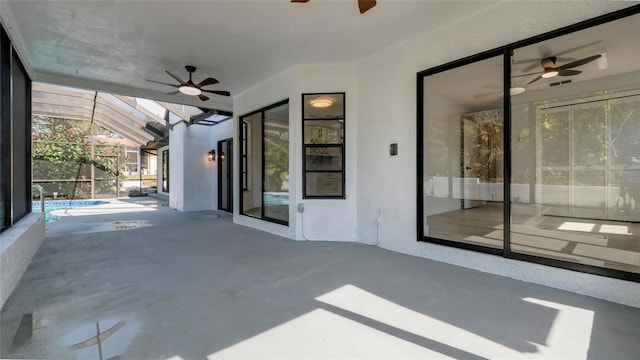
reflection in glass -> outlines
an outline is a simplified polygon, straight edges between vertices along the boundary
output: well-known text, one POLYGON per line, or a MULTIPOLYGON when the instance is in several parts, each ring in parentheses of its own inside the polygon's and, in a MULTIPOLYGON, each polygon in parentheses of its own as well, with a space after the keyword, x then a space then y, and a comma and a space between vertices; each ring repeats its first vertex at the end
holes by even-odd
POLYGON ((306 194, 312 196, 336 196, 342 194, 342 173, 340 172, 327 173, 307 172, 306 175, 306 194))
POLYGON ((513 252, 631 272, 640 272, 640 67, 636 59, 640 46, 634 34, 640 23, 640 16, 636 15, 515 50, 511 74, 529 84, 524 94, 512 98, 512 207, 511 248, 513 252), (538 61, 529 64, 527 59, 540 58, 540 49, 551 49, 555 52, 567 52, 556 60, 556 67, 579 59, 596 58, 574 68, 578 73, 530 82, 538 75, 518 76, 529 67, 536 69, 538 61))
POLYGON ((324 93, 322 94, 303 94, 303 151, 304 155, 303 174, 304 198, 344 198, 345 154, 344 140, 345 132, 345 93, 324 93))
POLYGON ((247 183, 241 194, 241 214, 262 219, 262 186, 263 182, 262 171, 262 160, 263 156, 262 147, 262 111, 257 113, 243 117, 241 122, 246 125, 241 128, 243 138, 246 138, 245 145, 241 149, 241 172, 247 175, 247 183))
POLYGON ((289 120, 288 103, 264 111, 264 131, 263 135, 264 151, 264 169, 263 211, 264 217, 276 220, 284 223, 288 223, 289 217, 289 120))
POLYGON ((331 170, 342 171, 342 147, 315 147, 307 146, 305 150, 306 171, 326 171, 331 170))
POLYGON ((502 78, 502 57, 496 57, 425 77, 424 162, 424 210, 426 217, 424 233, 428 237, 494 248, 503 248, 503 139, 502 78))
POLYGON ((304 124, 304 138, 305 144, 339 144, 344 142, 344 137, 343 120, 307 120, 304 124))

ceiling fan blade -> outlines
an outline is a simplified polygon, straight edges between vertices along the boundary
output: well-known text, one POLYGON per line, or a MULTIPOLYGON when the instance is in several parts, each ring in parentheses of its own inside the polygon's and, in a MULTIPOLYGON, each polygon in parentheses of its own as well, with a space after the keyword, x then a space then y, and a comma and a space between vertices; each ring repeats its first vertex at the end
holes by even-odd
POLYGON ((182 93, 179 91, 173 91, 175 92, 167 93, 167 95, 176 95, 182 93))
POLYGON ((595 60, 596 60, 602 56, 603 55, 600 54, 592 56, 586 58, 571 62, 572 63, 565 64, 557 67, 556 69, 558 70, 562 70, 580 66, 591 62, 595 60))
POLYGON ((562 70, 558 70, 558 76, 572 76, 580 74, 583 71, 576 70, 564 69, 562 70))
POLYGON ((524 74, 512 75, 512 78, 528 76, 532 75, 541 74, 541 72, 535 72, 533 73, 528 73, 524 74))
POLYGON ((528 83, 527 85, 531 84, 541 79, 542 79, 542 75, 541 75, 537 77, 528 83))
POLYGON ((165 85, 175 87, 179 87, 179 85, 166 83, 164 82, 157 81, 149 79, 144 79, 147 81, 151 82, 165 85))
POLYGON ((202 94, 200 94, 197 96, 201 99, 199 100, 205 101, 209 99, 210 98, 202 94))
POLYGON ((586 44, 580 45, 576 47, 560 52, 556 53, 555 56, 560 56, 573 52, 580 50, 586 49, 587 48, 598 44, 603 42, 602 40, 598 40, 586 44))
POLYGON ((360 13, 363 14, 367 11, 374 7, 376 4, 376 0, 358 0, 358 4, 360 13))
POLYGON ((291 0, 292 3, 305 3, 309 1, 310 0, 291 0))
POLYGON ((499 96, 501 97, 503 93, 501 92, 492 92, 488 93, 484 93, 474 94, 473 97, 475 99, 480 99, 485 97, 494 96, 499 96))
POLYGON ((215 94, 225 96, 230 96, 230 92, 226 91, 212 90, 207 90, 201 89, 202 92, 214 93, 215 94))
POLYGON ((219 83, 220 82, 216 79, 209 77, 197 84, 198 87, 206 86, 207 85, 211 85, 219 83))
POLYGON ((165 70, 166 73, 172 77, 182 85, 186 83, 185 81, 180 78, 177 74, 169 70, 165 70))

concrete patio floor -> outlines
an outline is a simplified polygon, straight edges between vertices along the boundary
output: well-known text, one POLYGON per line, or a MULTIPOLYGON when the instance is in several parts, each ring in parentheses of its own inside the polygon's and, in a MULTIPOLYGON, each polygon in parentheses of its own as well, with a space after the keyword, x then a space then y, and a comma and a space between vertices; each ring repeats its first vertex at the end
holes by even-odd
POLYGON ((479 359, 514 358, 636 359, 640 351, 640 309, 355 243, 299 242, 233 224, 231 215, 212 211, 183 213, 161 206, 150 198, 115 201, 106 206, 71 210, 59 220, 48 224, 46 238, 23 279, 1 312, 0 358, 105 359, 330 358, 438 358, 479 359))

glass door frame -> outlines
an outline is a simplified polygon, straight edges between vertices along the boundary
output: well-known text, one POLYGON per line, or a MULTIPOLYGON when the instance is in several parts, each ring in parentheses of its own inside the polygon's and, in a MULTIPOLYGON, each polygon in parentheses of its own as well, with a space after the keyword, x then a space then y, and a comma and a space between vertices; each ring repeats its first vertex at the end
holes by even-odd
MULTIPOLYGON (((261 192, 261 204, 260 217, 250 215, 244 212, 244 191, 242 183, 242 176, 238 177, 235 181, 238 181, 239 197, 239 205, 238 207, 240 215, 246 216, 274 223, 282 225, 289 226, 289 220, 285 221, 267 216, 265 214, 264 198, 265 180, 265 158, 264 154, 265 144, 265 112, 284 105, 289 105, 289 99, 285 99, 255 111, 239 116, 239 138, 242 139, 245 135, 243 132, 244 127, 242 125, 245 118, 258 114, 261 115, 260 137, 261 145, 261 171, 260 169, 262 187, 261 192)), ((239 148, 241 152, 237 157, 239 173, 243 174, 244 169, 242 161, 244 153, 243 152, 242 145, 239 148)), ((251 134, 252 137, 258 134, 251 134)), ((249 164, 246 166, 250 168, 249 164)))
POLYGON ((511 65, 510 58, 515 50, 547 40, 617 20, 640 13, 640 5, 635 5, 628 8, 604 15, 530 38, 425 70, 416 74, 417 94, 416 122, 417 142, 416 164, 417 168, 416 179, 417 229, 417 241, 433 243, 485 253, 497 255, 507 258, 526 261, 539 264, 633 281, 640 282, 640 273, 635 273, 619 270, 583 264, 511 251, 511 188, 512 154, 511 145, 512 115, 511 96, 509 92, 511 85, 511 65), (425 100, 425 78, 433 75, 497 56, 503 56, 503 96, 504 126, 503 131, 504 165, 504 182, 503 191, 504 205, 503 209, 504 221, 503 249, 495 249, 473 244, 446 240, 425 236, 425 204, 424 200, 425 140, 424 132, 425 100))
POLYGON ((217 161, 218 185, 218 210, 221 210, 233 213, 233 138, 228 138, 217 142, 217 150, 218 157, 217 161), (223 191, 223 181, 227 181, 227 188, 225 195, 223 191), (226 180, 223 175, 223 166, 226 167, 226 180), (226 194, 226 207, 223 206, 223 198, 226 194), (226 143, 226 155, 223 147, 226 143))

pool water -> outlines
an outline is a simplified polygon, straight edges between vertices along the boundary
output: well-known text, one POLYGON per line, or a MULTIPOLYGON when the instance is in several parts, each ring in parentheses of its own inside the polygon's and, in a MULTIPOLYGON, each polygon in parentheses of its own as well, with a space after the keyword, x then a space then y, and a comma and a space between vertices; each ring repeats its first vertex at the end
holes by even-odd
MULTIPOLYGON (((45 202, 45 222, 50 222, 50 212, 55 210, 59 210, 90 206, 106 204, 109 202, 97 200, 50 200, 45 202)), ((40 201, 32 201, 32 212, 37 213, 41 212, 40 205, 40 201)))
POLYGON ((264 204, 267 205, 285 205, 289 204, 289 194, 287 193, 280 193, 266 192, 263 194, 264 200, 264 204))

